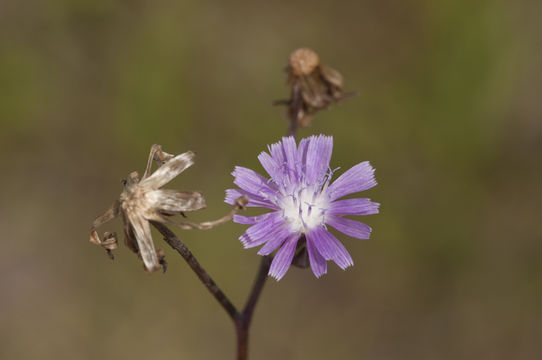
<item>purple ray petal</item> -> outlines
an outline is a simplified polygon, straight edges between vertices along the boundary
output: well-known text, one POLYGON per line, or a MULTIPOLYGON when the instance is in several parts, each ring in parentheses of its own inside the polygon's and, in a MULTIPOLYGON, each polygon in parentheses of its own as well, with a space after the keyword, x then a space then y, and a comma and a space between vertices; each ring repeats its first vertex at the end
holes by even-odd
POLYGON ((326 261, 316 248, 312 241, 307 238, 307 247, 311 268, 314 274, 317 278, 321 276, 327 272, 327 266, 326 261))
POLYGON ((313 184, 322 180, 328 170, 333 146, 333 138, 331 137, 321 135, 317 137, 312 135, 308 144, 305 167, 306 166, 305 174, 308 181, 313 184))
POLYGON ((298 175, 297 147, 295 139, 291 136, 289 137, 282 137, 282 145, 284 153, 284 157, 286 161, 287 173, 289 175, 290 183, 297 183, 298 175))
POLYGON ((245 249, 256 247, 261 245, 267 242, 269 239, 268 237, 264 236, 260 238, 254 239, 245 233, 239 237, 239 239, 245 249))
POLYGON ((253 248, 264 244, 268 242, 271 239, 267 236, 263 236, 262 238, 257 239, 253 239, 245 233, 240 237, 239 238, 240 241, 245 249, 253 248))
POLYGON ((282 184, 282 176, 281 165, 277 164, 277 163, 267 152, 262 152, 257 156, 260 162, 263 167, 270 176, 272 180, 275 184, 282 184))
POLYGON ((367 198, 357 198, 353 199, 348 199, 335 201, 330 204, 326 213, 332 215, 366 215, 377 214, 379 211, 379 203, 372 202, 367 198))
POLYGON ((332 259, 340 268, 344 270, 348 267, 354 265, 353 259, 342 243, 334 236, 331 233, 327 232, 330 236, 331 241, 335 241, 336 251, 336 256, 332 259))
POLYGON ((261 238, 267 234, 268 234, 274 230, 279 226, 285 223, 285 220, 279 212, 272 212, 269 216, 265 221, 258 222, 247 229, 246 233, 250 238, 255 240, 261 238))
POLYGON ((349 236, 360 239, 368 239, 371 232, 371 228, 367 225, 358 221, 330 215, 326 217, 326 223, 333 227, 339 231, 349 236))
POLYGON ((301 162, 306 162, 307 149, 310 142, 310 138, 304 138, 300 140, 298 147, 298 160, 301 162))
POLYGON ((297 156, 299 167, 299 173, 304 174, 306 170, 307 152, 308 146, 310 142, 310 138, 303 138, 299 143, 298 148, 298 152, 297 156))
POLYGON ((287 238, 283 245, 278 251, 275 256, 270 266, 269 275, 273 277, 278 281, 285 275, 289 268, 292 262, 293 256, 294 256, 299 236, 298 234, 293 234, 287 238))
POLYGON ((249 238, 246 234, 247 233, 243 233, 238 239, 242 243, 245 248, 246 248, 245 244, 247 244, 251 242, 250 236, 249 238))
POLYGON ((374 169, 367 160, 354 166, 344 173, 331 184, 328 189, 330 195, 330 199, 333 200, 340 198, 346 195, 366 190, 373 187, 377 184, 374 175, 374 169))
POLYGON ((332 242, 330 243, 324 233, 327 232, 322 226, 318 226, 305 234, 307 241, 313 244, 318 251, 324 258, 326 260, 331 260, 335 255, 335 249, 332 242))
POLYGON ((288 226, 284 226, 277 227, 277 229, 268 235, 269 239, 267 242, 258 252, 259 255, 268 255, 277 249, 285 241, 288 236, 292 235, 292 233, 288 226))
POLYGON ((281 184, 284 180, 283 178, 286 173, 285 171, 286 159, 284 158, 284 154, 281 143, 279 142, 280 143, 275 143, 269 146, 269 151, 271 156, 275 162, 280 172, 281 184))
MULTIPOLYGON (((291 232, 288 226, 287 227, 284 222, 281 224, 276 225, 267 232, 262 231, 258 232, 250 233, 247 231, 240 239, 243 244, 245 248, 250 248, 258 246, 265 243, 264 247, 258 253, 261 255, 267 255, 276 249, 287 237, 291 232)), ((254 228, 255 225, 248 229, 254 228)))
POLYGON ((325 229, 323 227, 319 227, 306 234, 307 241, 311 241, 323 257, 327 260, 332 260, 343 270, 353 265, 353 261, 349 253, 338 239, 325 229))
POLYGON ((225 202, 231 205, 235 205, 235 200, 244 195, 248 196, 249 202, 246 206, 249 207, 261 207, 274 210, 278 210, 277 206, 268 200, 264 199, 259 196, 240 189, 227 189, 226 191, 225 202))
POLYGON ((238 166, 236 166, 232 174, 235 178, 234 183, 242 189, 248 192, 262 197, 275 196, 277 190, 276 185, 270 182, 266 178, 250 169, 238 166))

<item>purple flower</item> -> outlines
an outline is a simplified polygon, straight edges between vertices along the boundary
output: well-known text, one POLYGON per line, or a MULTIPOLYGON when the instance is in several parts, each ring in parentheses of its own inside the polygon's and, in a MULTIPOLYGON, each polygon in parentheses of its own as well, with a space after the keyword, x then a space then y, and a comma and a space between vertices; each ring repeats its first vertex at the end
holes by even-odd
POLYGON ((257 254, 268 255, 278 249, 268 273, 279 281, 290 267, 299 240, 304 234, 312 272, 319 277, 327 272, 327 260, 333 260, 340 268, 345 269, 354 264, 351 256, 339 240, 328 231, 326 224, 349 236, 361 239, 368 239, 371 231, 370 227, 360 222, 342 217, 344 215, 368 215, 378 213, 379 204, 364 198, 338 200, 344 196, 366 190, 375 186, 374 170, 367 161, 357 164, 330 183, 334 171, 329 168, 333 144, 333 137, 320 135, 302 139, 297 147, 294 137, 284 137, 281 141, 268 147, 270 153, 263 152, 257 157, 271 178, 268 179, 249 169, 242 167, 236 167, 232 174, 235 178, 234 182, 240 189, 227 189, 225 202, 232 204, 239 196, 246 195, 249 200, 247 206, 267 208, 273 211, 260 215, 251 217, 235 215, 234 222, 251 225, 239 239, 246 248, 263 245, 257 254))

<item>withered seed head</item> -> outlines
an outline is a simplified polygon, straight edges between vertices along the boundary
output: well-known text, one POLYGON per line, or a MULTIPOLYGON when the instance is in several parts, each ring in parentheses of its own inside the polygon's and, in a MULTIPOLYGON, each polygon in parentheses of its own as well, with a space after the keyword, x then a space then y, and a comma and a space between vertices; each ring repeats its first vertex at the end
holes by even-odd
POLYGON ((315 52, 307 48, 301 48, 294 51, 290 56, 288 64, 286 68, 287 77, 287 82, 291 90, 290 99, 275 101, 276 105, 285 105, 289 108, 287 113, 291 124, 291 129, 298 127, 305 127, 309 125, 314 115, 320 111, 328 108, 331 104, 339 102, 356 94, 356 92, 345 93, 343 90, 343 78, 339 72, 332 68, 320 62, 319 57, 315 52))
POLYGON ((300 48, 291 53, 289 61, 289 65, 294 75, 301 76, 309 75, 319 64, 319 57, 315 52, 310 49, 306 48, 300 48))
POLYGON ((160 189, 194 163, 195 154, 189 151, 176 156, 163 152, 159 145, 152 145, 145 172, 140 179, 138 172, 132 172, 124 183, 125 187, 118 200, 107 210, 94 221, 91 228, 90 241, 95 244, 102 246, 110 257, 113 258, 111 251, 117 248, 116 233, 105 233, 103 242, 96 232, 96 228, 117 216, 122 215, 124 225, 125 241, 129 248, 140 256, 144 263, 145 268, 150 272, 157 270, 161 267, 165 270, 167 265, 162 253, 156 251, 152 240, 150 225, 150 221, 165 222, 167 217, 183 213, 187 211, 194 211, 205 207, 205 201, 202 194, 196 191, 183 191, 160 189), (153 161, 159 162, 159 168, 151 174, 151 168, 153 161))

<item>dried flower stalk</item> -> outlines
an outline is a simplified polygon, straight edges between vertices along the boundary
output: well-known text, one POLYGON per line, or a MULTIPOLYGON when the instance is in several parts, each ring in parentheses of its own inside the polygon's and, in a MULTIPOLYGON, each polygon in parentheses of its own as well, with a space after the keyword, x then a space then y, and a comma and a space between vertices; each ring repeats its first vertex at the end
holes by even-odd
POLYGON ((307 48, 301 48, 294 51, 290 56, 286 70, 288 78, 287 82, 291 89, 290 99, 277 101, 274 103, 288 106, 288 118, 296 120, 291 126, 308 127, 314 114, 321 110, 326 109, 333 103, 343 100, 356 94, 356 92, 343 93, 343 77, 339 72, 328 66, 321 63, 318 55, 313 51, 307 48))

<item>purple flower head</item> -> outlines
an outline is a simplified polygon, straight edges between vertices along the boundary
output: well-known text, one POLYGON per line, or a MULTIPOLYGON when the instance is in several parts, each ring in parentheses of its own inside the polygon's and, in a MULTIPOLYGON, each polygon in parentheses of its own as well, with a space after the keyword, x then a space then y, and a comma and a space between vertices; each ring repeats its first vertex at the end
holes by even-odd
POLYGON ((247 206, 267 208, 273 211, 260 215, 251 217, 235 215, 234 222, 251 225, 239 239, 246 249, 263 245, 257 254, 268 255, 278 249, 268 273, 279 281, 290 267, 299 240, 304 234, 311 268, 317 278, 327 272, 326 260, 333 260, 340 268, 345 269, 354 264, 351 256, 338 239, 328 231, 326 224, 349 236, 361 239, 368 239, 371 231, 370 227, 360 222, 342 217, 344 215, 368 215, 378 213, 379 204, 364 198, 338 200, 344 196, 366 190, 375 186, 374 170, 368 162, 361 162, 344 173, 331 183, 334 171, 329 167, 333 144, 333 137, 320 135, 302 139, 297 147, 294 137, 284 137, 281 141, 268 147, 270 153, 263 152, 257 157, 271 178, 268 179, 249 169, 237 166, 232 174, 235 178, 234 182, 240 189, 226 189, 226 202, 232 205, 239 196, 246 195, 249 200, 247 206))

